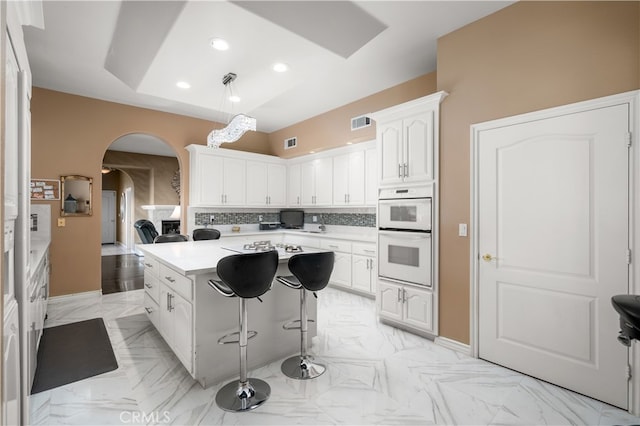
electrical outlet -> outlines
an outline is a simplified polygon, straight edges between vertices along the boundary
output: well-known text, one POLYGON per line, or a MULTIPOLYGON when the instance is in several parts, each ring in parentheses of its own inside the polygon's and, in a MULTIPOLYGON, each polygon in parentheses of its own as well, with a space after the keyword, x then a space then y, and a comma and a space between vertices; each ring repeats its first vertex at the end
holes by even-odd
POLYGON ((57 221, 57 226, 60 227, 65 227, 66 225, 66 219, 64 218, 58 218, 57 221))
POLYGON ((317 222, 317 216, 313 215, 315 216, 312 216, 312 222, 315 223, 317 222))
POLYGON ((263 221, 263 215, 259 215, 258 218, 260 223, 261 222, 263 221))
POLYGON ((210 215, 210 223, 214 223, 215 219, 215 215, 210 215))

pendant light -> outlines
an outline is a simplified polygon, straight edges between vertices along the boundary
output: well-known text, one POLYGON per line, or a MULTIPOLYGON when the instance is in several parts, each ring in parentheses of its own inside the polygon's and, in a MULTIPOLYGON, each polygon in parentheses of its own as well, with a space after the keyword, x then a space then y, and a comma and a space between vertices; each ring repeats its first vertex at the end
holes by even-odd
MULTIPOLYGON (((212 148, 219 148, 222 143, 232 143, 236 141, 247 131, 256 131, 256 119, 245 114, 241 113, 236 115, 228 122, 227 126, 221 129, 215 129, 208 134, 207 141, 207 145, 212 148)), ((237 77, 236 73, 228 73, 223 76, 222 82, 225 87, 225 92, 223 100, 224 105, 224 98, 229 99, 235 98, 236 102, 240 99, 234 93, 232 84, 237 77)))

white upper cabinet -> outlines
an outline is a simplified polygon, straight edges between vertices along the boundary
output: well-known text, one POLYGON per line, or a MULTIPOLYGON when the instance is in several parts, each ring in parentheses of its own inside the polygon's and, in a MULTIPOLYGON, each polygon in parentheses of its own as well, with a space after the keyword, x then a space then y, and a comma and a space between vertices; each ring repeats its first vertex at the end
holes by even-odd
POLYGON ((287 198, 287 204, 290 206, 300 206, 302 202, 301 195, 301 164, 290 164, 288 167, 288 175, 287 198))
POLYGON ((437 166, 436 162, 439 136, 439 104, 445 95, 444 91, 383 110, 372 115, 377 124, 379 184, 385 186, 410 183, 421 183, 433 181, 437 178, 437 166))
POLYGON ((258 206, 281 207, 286 205, 286 167, 282 164, 274 164, 261 161, 246 161, 246 206, 258 206))
POLYGON ((365 205, 365 151, 361 150, 345 154, 335 156, 333 160, 333 205, 337 206, 354 205, 365 205))
POLYGON ((365 204, 376 206, 378 199, 378 185, 377 162, 377 152, 375 148, 365 149, 365 204))
POLYGON ((208 148, 200 145, 190 145, 186 148, 190 151, 190 205, 195 206, 245 206, 246 180, 245 176, 246 160, 232 155, 226 156, 226 150, 208 148))
POLYGON ((324 157, 305 162, 301 164, 301 198, 303 206, 328 206, 332 204, 332 173, 333 165, 331 157, 324 157))
POLYGON ((186 148, 190 153, 190 206, 199 207, 316 207, 375 206, 377 202, 376 153, 375 140, 354 145, 325 151, 319 154, 308 155, 291 160, 260 154, 224 149, 212 149, 202 145, 190 145, 186 148))

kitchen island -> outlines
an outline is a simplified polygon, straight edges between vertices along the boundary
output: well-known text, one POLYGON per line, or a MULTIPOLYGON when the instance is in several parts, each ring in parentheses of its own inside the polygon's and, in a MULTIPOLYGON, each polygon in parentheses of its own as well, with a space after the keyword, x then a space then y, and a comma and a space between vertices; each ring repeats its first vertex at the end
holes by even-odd
MULTIPOLYGON (((144 277, 145 293, 144 306, 149 318, 189 373, 205 388, 211 385, 236 376, 239 370, 238 344, 218 344, 218 339, 225 335, 238 331, 239 303, 237 298, 225 298, 207 284, 209 279, 218 279, 216 268, 217 262, 222 258, 236 253, 238 246, 225 239, 218 240, 138 245, 138 249, 145 254, 145 268, 144 277)), ((253 369, 300 352, 300 332, 282 329, 283 324, 298 319, 300 315, 300 293, 274 281, 273 288, 261 297, 263 302, 253 299, 248 300, 248 328, 258 332, 257 336, 250 340, 248 347, 248 368, 253 369)), ((289 275, 287 262, 291 254, 279 248, 280 262, 276 275, 289 275)), ((307 297, 308 317, 315 320, 317 315, 316 299, 307 297)), ((316 336, 316 322, 309 322, 309 337, 316 336)), ((318 251, 318 249, 303 247, 304 252, 318 251)))

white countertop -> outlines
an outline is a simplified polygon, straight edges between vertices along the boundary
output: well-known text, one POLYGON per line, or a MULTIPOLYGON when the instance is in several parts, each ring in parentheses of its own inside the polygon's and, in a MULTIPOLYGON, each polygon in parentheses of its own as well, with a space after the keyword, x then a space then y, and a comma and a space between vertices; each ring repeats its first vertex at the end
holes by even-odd
MULTIPOLYGON (((238 253, 222 247, 230 245, 223 239, 217 240, 192 241, 171 243, 153 244, 140 244, 135 247, 142 252, 156 258, 178 272, 185 275, 196 275, 215 272, 218 261, 224 257, 238 253)), ((281 262, 287 260, 296 253, 289 253, 279 252, 281 262)), ((305 252, 316 252, 321 250, 312 248, 303 248, 305 252)))
POLYGON ((261 230, 243 230, 239 232, 227 232, 221 231, 221 238, 228 236, 257 236, 261 239, 269 238, 269 234, 293 235, 297 235, 327 239, 336 239, 375 243, 377 238, 377 232, 368 230, 359 232, 355 227, 348 227, 351 229, 336 231, 330 230, 326 232, 312 232, 301 230, 280 229, 260 231, 261 230))

